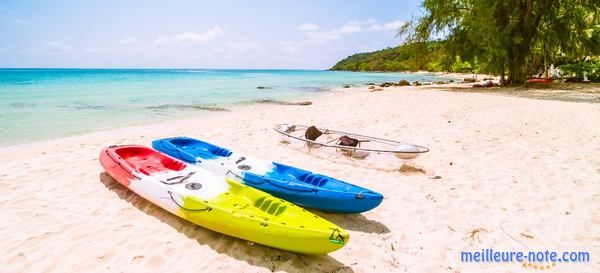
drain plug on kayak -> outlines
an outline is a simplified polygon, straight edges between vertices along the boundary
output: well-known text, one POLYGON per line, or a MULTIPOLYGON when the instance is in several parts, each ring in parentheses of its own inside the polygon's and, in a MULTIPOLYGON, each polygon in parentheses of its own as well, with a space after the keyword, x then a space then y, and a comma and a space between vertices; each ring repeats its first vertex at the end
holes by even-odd
POLYGON ((250 170, 251 168, 251 166, 247 165, 238 165, 238 169, 245 170, 250 170))
POLYGON ((191 190, 198 190, 202 188, 202 184, 198 183, 188 183, 184 186, 188 189, 191 190))

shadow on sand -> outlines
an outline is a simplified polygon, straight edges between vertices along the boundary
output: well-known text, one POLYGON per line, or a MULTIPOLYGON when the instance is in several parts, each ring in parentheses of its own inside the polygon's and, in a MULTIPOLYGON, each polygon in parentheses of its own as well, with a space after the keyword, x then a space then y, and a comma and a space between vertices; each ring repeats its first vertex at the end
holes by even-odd
POLYGON ((329 213, 321 211, 311 209, 310 212, 315 214, 343 228, 347 230, 365 232, 363 233, 382 234, 389 233, 390 231, 388 227, 381 223, 377 221, 368 219, 361 214, 343 214, 329 213))
POLYGON ((478 93, 494 94, 499 95, 521 97, 533 99, 564 101, 577 102, 600 103, 600 84, 594 83, 570 83, 532 84, 530 83, 523 86, 480 88, 473 88, 469 86, 463 87, 447 87, 443 86, 435 87, 431 87, 431 89, 455 92, 478 93))
POLYGON ((156 218, 172 227, 189 238, 197 241, 199 245, 207 245, 217 252, 227 255, 235 259, 246 262, 251 265, 262 267, 272 271, 303 272, 354 272, 351 268, 345 265, 333 258, 327 255, 318 256, 297 254, 257 244, 252 244, 244 240, 221 234, 201 227, 178 217, 146 200, 132 192, 112 178, 107 172, 101 172, 98 179, 104 184, 106 188, 116 193, 119 198, 130 203, 143 212, 156 218))

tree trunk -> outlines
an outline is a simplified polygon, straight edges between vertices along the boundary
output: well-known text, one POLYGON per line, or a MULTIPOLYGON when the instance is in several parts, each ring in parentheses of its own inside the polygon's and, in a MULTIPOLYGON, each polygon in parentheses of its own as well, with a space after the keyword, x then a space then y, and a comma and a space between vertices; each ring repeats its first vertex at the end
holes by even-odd
MULTIPOLYGON (((508 69, 508 77, 507 84, 524 84, 526 81, 526 77, 529 71, 526 60, 529 54, 531 43, 536 32, 537 27, 541 18, 541 14, 534 18, 533 11, 533 0, 527 0, 522 7, 523 16, 520 20, 520 28, 514 29, 514 35, 523 38, 517 43, 512 43, 508 48, 509 52, 508 69)), ((542 1, 542 5, 545 6, 545 2, 542 1)))
POLYGON ((504 62, 502 62, 501 67, 501 71, 500 84, 501 86, 505 86, 506 84, 506 79, 505 77, 506 73, 505 69, 504 62))
POLYGON ((509 67, 509 74, 508 79, 509 77, 508 83, 511 84, 524 84, 526 81, 526 73, 524 70, 524 60, 520 58, 519 59, 513 60, 510 62, 509 67))
POLYGON ((545 77, 548 78, 549 76, 547 64, 546 57, 545 53, 544 55, 544 67, 545 77))

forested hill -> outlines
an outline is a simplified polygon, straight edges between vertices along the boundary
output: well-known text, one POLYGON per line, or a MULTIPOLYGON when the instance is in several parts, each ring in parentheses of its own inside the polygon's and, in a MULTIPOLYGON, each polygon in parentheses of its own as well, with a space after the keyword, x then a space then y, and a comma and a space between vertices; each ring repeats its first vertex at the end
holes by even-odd
MULTIPOLYGON (((435 42, 407 44, 392 48, 389 48, 373 52, 354 54, 340 61, 331 68, 331 70, 350 71, 416 71, 420 70, 435 71, 442 71, 444 55, 442 49, 442 41, 435 41, 435 42)), ((462 70, 462 67, 455 67, 459 70, 462 70)))

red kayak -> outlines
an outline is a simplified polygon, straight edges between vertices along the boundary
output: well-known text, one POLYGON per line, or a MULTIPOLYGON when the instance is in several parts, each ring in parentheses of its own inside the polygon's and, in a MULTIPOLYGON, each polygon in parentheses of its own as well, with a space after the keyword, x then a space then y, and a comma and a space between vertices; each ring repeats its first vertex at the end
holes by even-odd
POLYGON ((181 171, 187 167, 187 164, 146 147, 137 145, 127 145, 125 146, 113 146, 103 149, 100 155, 100 162, 103 167, 112 177, 125 186, 130 187, 131 182, 139 178, 140 173, 150 177, 155 173, 172 171, 177 172, 181 171))
POLYGON ((549 83, 553 82, 553 79, 551 78, 533 78, 526 81, 529 83, 549 83))

